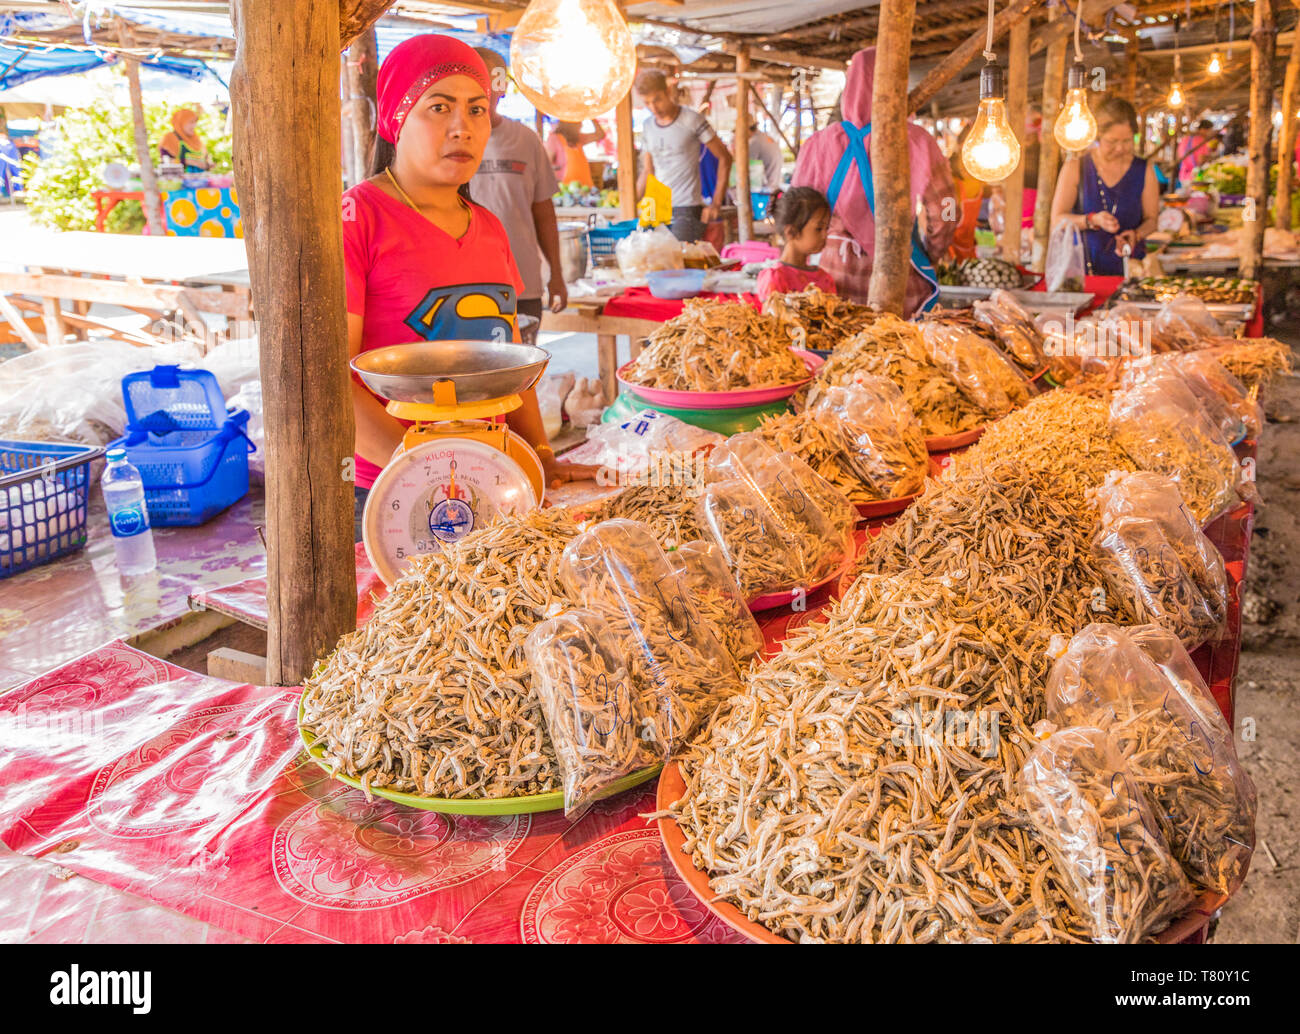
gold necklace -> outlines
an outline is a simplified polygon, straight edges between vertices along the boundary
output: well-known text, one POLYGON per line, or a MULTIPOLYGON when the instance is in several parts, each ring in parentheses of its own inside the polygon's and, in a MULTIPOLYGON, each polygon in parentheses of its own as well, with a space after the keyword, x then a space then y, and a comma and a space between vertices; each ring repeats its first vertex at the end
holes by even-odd
MULTIPOLYGON (((392 174, 391 167, 385 169, 385 172, 390 182, 406 204, 414 210, 424 218, 430 219, 415 203, 403 189, 392 174)), ((458 192, 456 197, 460 207, 469 214, 470 210, 468 205, 458 192)))

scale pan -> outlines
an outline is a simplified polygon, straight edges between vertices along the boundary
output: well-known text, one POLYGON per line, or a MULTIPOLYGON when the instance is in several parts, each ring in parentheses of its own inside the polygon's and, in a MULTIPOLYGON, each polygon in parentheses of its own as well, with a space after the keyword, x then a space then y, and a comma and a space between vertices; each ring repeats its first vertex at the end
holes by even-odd
POLYGON ((350 365, 372 391, 386 400, 409 403, 436 404, 433 387, 436 381, 450 380, 455 384, 457 402, 463 404, 501 398, 527 390, 539 380, 550 358, 550 354, 540 348, 506 342, 446 340, 397 345, 365 351, 354 358, 350 365))

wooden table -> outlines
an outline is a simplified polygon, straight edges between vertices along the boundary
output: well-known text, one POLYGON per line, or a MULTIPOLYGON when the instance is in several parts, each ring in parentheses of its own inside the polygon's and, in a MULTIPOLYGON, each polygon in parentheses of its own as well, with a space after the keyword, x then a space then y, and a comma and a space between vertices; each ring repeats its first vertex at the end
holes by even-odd
POLYGON ((618 393, 616 373, 618 365, 617 354, 619 336, 628 336, 630 343, 630 355, 634 360, 641 351, 641 342, 661 324, 653 320, 603 316, 605 300, 573 302, 560 313, 543 312, 541 327, 543 331, 565 333, 591 333, 597 336, 598 371, 607 404, 613 403, 618 393))

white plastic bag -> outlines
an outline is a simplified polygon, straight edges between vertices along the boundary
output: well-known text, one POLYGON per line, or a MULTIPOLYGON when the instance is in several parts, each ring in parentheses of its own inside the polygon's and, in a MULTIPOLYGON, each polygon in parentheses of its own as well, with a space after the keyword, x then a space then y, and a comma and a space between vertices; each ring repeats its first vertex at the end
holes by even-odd
POLYGON ((1045 271, 1046 291, 1083 291, 1086 272, 1086 257, 1082 234, 1070 219, 1061 219, 1052 229, 1046 257, 1045 271))

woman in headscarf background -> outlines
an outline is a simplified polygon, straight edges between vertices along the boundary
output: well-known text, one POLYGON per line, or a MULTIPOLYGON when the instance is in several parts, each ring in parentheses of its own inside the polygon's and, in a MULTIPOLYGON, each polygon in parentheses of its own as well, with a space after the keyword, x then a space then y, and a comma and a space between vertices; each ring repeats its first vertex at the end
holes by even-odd
POLYGON ((171 116, 172 130, 165 134, 159 144, 160 155, 163 161, 171 161, 180 165, 185 172, 201 172, 209 170, 212 163, 207 151, 206 145, 197 132, 198 114, 190 109, 178 109, 171 116))
MULTIPOLYGON (((866 302, 875 245, 874 191, 869 158, 875 47, 856 52, 850 64, 840 104, 843 120, 813 134, 800 150, 791 186, 811 186, 825 195, 833 207, 826 249, 821 256, 820 267, 834 278, 840 294, 859 302, 866 302)), ((937 282, 932 259, 945 255, 951 243, 960 213, 948 164, 933 137, 919 126, 909 122, 910 204, 914 213, 920 205, 924 216, 924 228, 914 224, 911 263, 905 298, 905 312, 909 315, 932 304, 937 297, 937 282)))
MULTIPOLYGON (((350 358, 366 350, 421 340, 517 341, 516 299, 523 285, 511 253, 506 231, 494 214, 466 199, 467 185, 479 167, 491 132, 489 75, 481 57, 465 43, 447 36, 421 35, 404 40, 385 58, 377 80, 377 136, 370 177, 343 194, 343 226, 350 358)), ((353 375, 352 394, 356 420, 356 517, 358 538, 368 490, 402 440, 406 425, 387 413, 384 403, 353 375)), ((542 422, 535 391, 520 392, 524 405, 507 416, 507 423, 532 446, 541 460, 549 485, 590 475, 592 469, 557 463, 542 422)))

